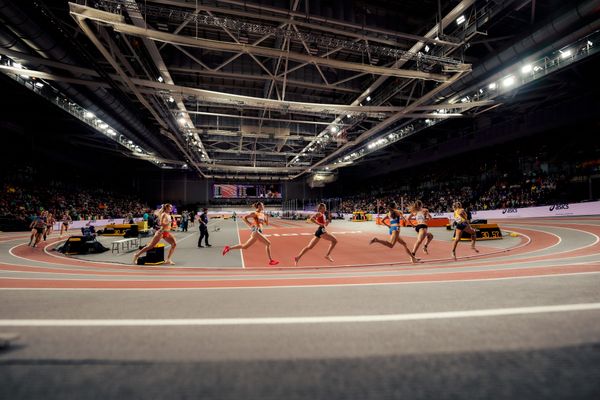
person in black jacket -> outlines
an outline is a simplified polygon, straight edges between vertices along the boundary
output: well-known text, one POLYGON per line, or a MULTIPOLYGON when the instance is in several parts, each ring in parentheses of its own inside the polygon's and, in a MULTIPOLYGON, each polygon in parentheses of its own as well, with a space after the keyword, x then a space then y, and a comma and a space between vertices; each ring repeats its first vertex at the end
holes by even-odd
POLYGON ((211 247, 211 246, 208 242, 208 240, 209 236, 207 224, 208 226, 208 210, 207 208, 203 208, 203 213, 200 215, 199 220, 199 224, 200 236, 198 242, 198 247, 211 247), (204 237, 205 241, 205 246, 202 245, 202 241, 204 237))

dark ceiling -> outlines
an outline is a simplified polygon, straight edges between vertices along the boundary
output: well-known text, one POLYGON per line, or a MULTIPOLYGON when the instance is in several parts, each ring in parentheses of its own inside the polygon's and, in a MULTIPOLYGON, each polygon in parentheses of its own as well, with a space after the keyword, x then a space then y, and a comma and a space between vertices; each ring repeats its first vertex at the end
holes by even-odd
MULTIPOLYGON (((92 9, 77 9, 71 14, 68 2, 0 0, 0 50, 27 68, 49 74, 39 80, 95 114, 126 139, 122 143, 91 128, 80 134, 57 135, 57 139, 88 146, 94 151, 115 153, 132 157, 138 152, 156 160, 152 165, 168 168, 189 168, 206 177, 233 179, 237 177, 291 179, 313 171, 340 168, 336 160, 359 151, 369 141, 424 119, 425 110, 417 108, 406 117, 397 114, 400 107, 446 104, 483 84, 505 67, 572 35, 571 42, 593 32, 599 18, 597 1, 491 1, 415 1, 355 0, 237 1, 115 0, 84 2, 92 9), (421 41, 420 57, 402 55, 421 41), (439 26, 439 15, 443 18, 443 32, 427 36, 431 29, 439 26), (563 27, 553 21, 578 11, 563 27), (113 24, 110 15, 122 17, 123 28, 113 24), (150 28, 151 33, 134 33, 135 27, 150 28), (523 53, 509 52, 513 46, 522 44, 523 53), (458 25, 455 20, 461 14, 467 21, 458 25), (541 35, 549 25, 556 29, 541 35), (503 62, 493 63, 499 54, 503 62), (535 40, 526 42, 534 32, 535 40)), ((413 135, 356 159, 356 163, 370 163, 443 143, 458 132, 467 136, 496 121, 504 121, 569 100, 593 90, 589 80, 596 82, 597 55, 572 64, 488 101, 491 105, 466 107, 461 118, 445 120, 413 135)), ((71 121, 78 127, 87 126, 63 112, 54 112, 51 106, 44 120, 71 121)), ((19 97, 28 90, 3 79, 1 84, 19 97)))

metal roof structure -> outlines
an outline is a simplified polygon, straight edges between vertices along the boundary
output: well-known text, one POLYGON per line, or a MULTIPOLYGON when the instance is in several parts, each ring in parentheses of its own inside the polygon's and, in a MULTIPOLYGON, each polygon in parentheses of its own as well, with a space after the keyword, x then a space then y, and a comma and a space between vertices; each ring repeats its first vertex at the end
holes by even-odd
POLYGON ((504 95, 595 54, 600 1, 545 2, 504 0, 420 1, 299 0, 266 2, 230 0, 193 1, 177 0, 105 0, 62 3, 41 0, 29 3, 0 0, 0 69, 103 134, 107 142, 116 142, 126 156, 147 159, 158 167, 192 169, 205 178, 245 180, 291 180, 314 173, 329 174, 348 165, 358 163, 404 139, 449 119, 472 117, 501 108, 504 95))

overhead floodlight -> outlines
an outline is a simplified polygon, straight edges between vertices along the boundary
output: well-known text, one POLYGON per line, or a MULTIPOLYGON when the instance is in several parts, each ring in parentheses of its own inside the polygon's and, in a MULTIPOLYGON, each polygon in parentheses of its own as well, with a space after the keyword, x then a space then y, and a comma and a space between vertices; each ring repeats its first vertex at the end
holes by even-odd
POLYGON ((334 125, 330 127, 330 132, 335 134, 336 133, 338 132, 339 128, 336 126, 334 125))
POLYGON ((464 15, 460 15, 462 16, 459 16, 456 20, 457 25, 460 25, 466 21, 466 19, 464 15))
POLYGON ((183 125, 187 122, 186 121, 184 117, 180 117, 178 120, 178 122, 182 125, 183 125))
POLYGON ((19 69, 23 69, 23 66, 19 63, 15 63, 14 62, 13 67, 19 69))
POLYGON ((494 90, 497 88, 497 84, 494 82, 493 82, 489 84, 488 87, 489 89, 494 90))
POLYGON ((526 64, 528 65, 524 65, 521 69, 521 73, 523 74, 527 74, 531 73, 533 68, 531 64, 526 64))
POLYGON ((394 138, 394 134, 389 134, 388 137, 389 139, 393 139, 394 138))
POLYGON ((133 144, 133 141, 132 140, 128 140, 128 144, 133 144))
POLYGON ((168 100, 169 102, 173 103, 175 100, 171 95, 168 100))
POLYGON ((561 58, 565 59, 570 57, 572 54, 572 50, 568 49, 564 51, 560 50, 559 51, 561 54, 561 58))
POLYGON ((505 78, 504 79, 502 83, 504 87, 509 87, 515 84, 515 79, 513 76, 509 76, 505 78))
POLYGON ((44 84, 40 82, 36 82, 35 85, 35 86, 39 88, 43 88, 44 84))
POLYGON ((346 116, 347 118, 351 118, 353 116, 351 114, 347 114, 346 116))
POLYGON ((102 129, 104 129, 108 128, 108 125, 106 123, 102 123, 98 126, 102 129))
POLYGON ((88 111, 86 113, 85 111, 84 117, 87 119, 92 119, 96 116, 94 114, 88 111))
POLYGON ((112 136, 115 136, 116 134, 116 132, 112 129, 108 129, 107 131, 107 135, 108 134, 112 136))
POLYGON ((427 44, 424 49, 426 51, 424 52, 429 52, 430 48, 427 44))
POLYGON ((164 81, 165 80, 161 77, 163 76, 159 76, 157 79, 158 82, 163 83, 164 81))
POLYGON ((593 41, 592 43, 589 39, 587 42, 587 46, 589 46, 589 47, 593 46, 593 41))
POLYGON ((371 96, 367 96, 366 101, 371 101, 371 96))

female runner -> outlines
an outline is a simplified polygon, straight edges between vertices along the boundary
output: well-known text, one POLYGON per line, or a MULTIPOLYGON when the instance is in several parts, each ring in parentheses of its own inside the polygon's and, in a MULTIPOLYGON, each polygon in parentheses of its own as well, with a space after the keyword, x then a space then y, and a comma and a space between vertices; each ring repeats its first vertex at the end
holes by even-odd
POLYGON ((72 220, 69 214, 68 213, 64 213, 62 219, 61 229, 60 233, 60 237, 62 237, 63 233, 67 233, 69 229, 69 226, 72 221, 72 220))
POLYGON ((55 220, 52 213, 49 212, 47 215, 46 226, 46 231, 45 229, 43 240, 46 241, 47 237, 51 236, 50 235, 53 231, 53 226, 56 221, 55 220))
POLYGON ((452 256, 456 261, 456 249, 457 245, 461 238, 463 232, 469 233, 471 236, 471 247, 477 254, 480 251, 475 247, 476 239, 476 231, 470 225, 466 211, 462 207, 461 202, 455 202, 453 205, 454 213, 454 217, 456 225, 454 240, 452 251, 452 256))
POLYGON ((261 201, 253 204, 255 211, 243 217, 242 220, 251 228, 251 236, 245 243, 232 246, 225 246, 222 252, 222 256, 226 254, 231 250, 244 249, 248 248, 257 241, 262 242, 265 246, 266 251, 269 261, 268 265, 275 265, 279 264, 279 261, 272 258, 271 253, 271 243, 263 233, 263 225, 269 225, 268 216, 264 214, 264 205, 261 201), (248 221, 252 218, 252 222, 248 221))
POLYGON ((326 259, 332 262, 331 252, 338 242, 336 237, 326 231, 326 226, 328 226, 331 221, 330 215, 326 218, 326 206, 323 202, 318 205, 317 213, 313 215, 310 219, 311 222, 319 225, 314 238, 312 238, 308 245, 302 249, 300 253, 294 258, 296 266, 303 255, 311 249, 314 248, 321 238, 330 241, 330 244, 327 252, 325 256, 326 259))
POLYGON ((406 242, 401 239, 399 235, 400 231, 400 220, 406 220, 401 211, 397 209, 396 203, 392 201, 388 205, 388 212, 381 222, 385 225, 388 226, 390 237, 389 241, 381 240, 377 238, 372 239, 369 244, 378 243, 390 248, 393 248, 397 242, 398 243, 403 246, 406 252, 410 257, 412 263, 417 263, 418 261, 408 248, 406 242))
POLYGON ((423 208, 423 201, 417 200, 411 207, 410 212, 411 212, 408 218, 409 223, 414 218, 418 224, 414 227, 417 233, 417 240, 414 245, 412 253, 414 257, 419 247, 426 238, 428 239, 423 247, 423 251, 428 255, 428 246, 433 239, 433 234, 428 232, 428 228, 427 221, 432 218, 427 208, 423 208))
POLYGON ((171 258, 176 248, 176 242, 175 237, 171 234, 172 218, 170 214, 172 211, 172 205, 167 203, 162 206, 159 210, 155 212, 160 227, 156 232, 149 244, 135 253, 133 260, 133 264, 137 264, 137 260, 141 254, 150 250, 155 247, 157 243, 161 240, 161 238, 171 245, 165 264, 173 265, 174 263, 171 258))

